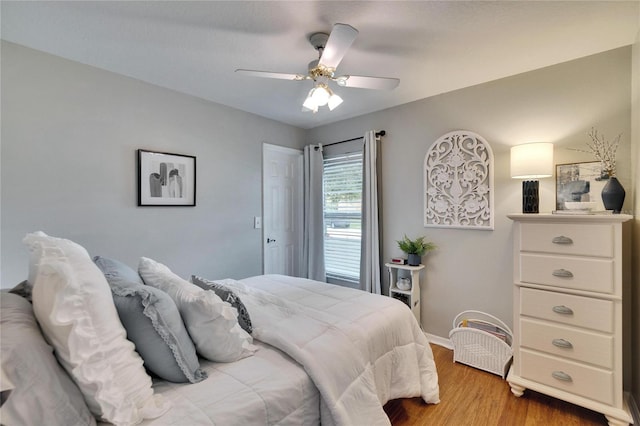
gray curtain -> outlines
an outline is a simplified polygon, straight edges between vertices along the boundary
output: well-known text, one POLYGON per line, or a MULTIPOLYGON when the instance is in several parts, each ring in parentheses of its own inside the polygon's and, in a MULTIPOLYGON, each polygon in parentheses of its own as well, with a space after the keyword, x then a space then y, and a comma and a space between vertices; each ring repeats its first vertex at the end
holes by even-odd
POLYGON ((322 145, 309 145, 304 148, 304 206, 303 229, 303 253, 302 276, 319 281, 326 282, 324 254, 324 230, 323 207, 323 160, 322 145))
POLYGON ((374 131, 367 131, 364 137, 363 164, 363 181, 362 214, 361 256, 360 267, 360 288, 371 293, 381 294, 379 236, 378 207, 377 160, 377 139, 374 131))

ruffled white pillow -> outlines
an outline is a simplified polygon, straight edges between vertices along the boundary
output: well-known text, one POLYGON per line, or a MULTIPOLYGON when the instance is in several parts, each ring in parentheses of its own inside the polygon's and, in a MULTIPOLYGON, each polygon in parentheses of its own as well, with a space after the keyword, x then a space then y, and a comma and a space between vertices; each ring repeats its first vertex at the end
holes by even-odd
POLYGON ((204 290, 174 274, 167 266, 148 258, 142 257, 139 262, 138 271, 145 284, 155 287, 168 293, 176 304, 199 354, 209 360, 221 362, 231 362, 252 355, 258 348, 252 344, 252 337, 239 326, 237 318, 237 311, 227 303, 222 301, 213 291, 204 290))
POLYGON ((126 334, 117 314, 109 286, 103 274, 95 265, 84 248, 72 241, 48 236, 41 232, 26 235, 23 240, 31 252, 31 263, 34 312, 46 338, 54 347, 59 361, 79 387, 91 412, 98 417, 116 425, 134 425, 145 419, 158 417, 169 408, 169 403, 164 401, 160 395, 154 395, 150 379, 143 367, 143 361, 134 349, 134 345, 126 339, 126 334))

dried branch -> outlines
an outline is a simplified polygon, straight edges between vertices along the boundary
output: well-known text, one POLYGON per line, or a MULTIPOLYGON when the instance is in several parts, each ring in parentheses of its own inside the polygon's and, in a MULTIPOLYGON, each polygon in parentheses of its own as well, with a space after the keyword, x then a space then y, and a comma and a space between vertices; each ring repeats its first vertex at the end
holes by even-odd
POLYGON ((622 133, 609 142, 605 139, 604 135, 598 133, 598 131, 594 128, 592 128, 588 134, 592 141, 586 143, 590 153, 594 155, 597 160, 601 162, 603 170, 608 176, 615 176, 616 172, 616 154, 622 133))

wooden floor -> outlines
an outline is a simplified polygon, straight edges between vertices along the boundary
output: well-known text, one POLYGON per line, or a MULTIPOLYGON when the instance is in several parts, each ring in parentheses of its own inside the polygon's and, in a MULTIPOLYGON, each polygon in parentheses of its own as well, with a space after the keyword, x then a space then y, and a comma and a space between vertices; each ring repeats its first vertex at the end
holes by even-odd
POLYGON ((585 426, 608 425, 604 415, 529 390, 520 398, 515 397, 510 391, 508 383, 500 377, 459 363, 453 363, 453 352, 438 345, 432 345, 439 377, 440 397, 441 403, 434 405, 425 403, 419 398, 405 399, 390 401, 384 408, 394 426, 435 425, 467 426, 476 425, 480 426, 499 425, 509 426, 558 425, 566 426, 575 425, 585 426))

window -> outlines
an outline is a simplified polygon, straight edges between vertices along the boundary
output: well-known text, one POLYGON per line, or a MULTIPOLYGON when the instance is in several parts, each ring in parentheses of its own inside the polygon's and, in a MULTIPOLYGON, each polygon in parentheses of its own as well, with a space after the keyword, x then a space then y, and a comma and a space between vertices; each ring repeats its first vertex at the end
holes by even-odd
POLYGON ((361 208, 362 186, 362 152, 357 152, 328 157, 324 159, 323 185, 324 191, 325 261, 326 276, 330 278, 352 282, 359 283, 361 242, 361 208))

